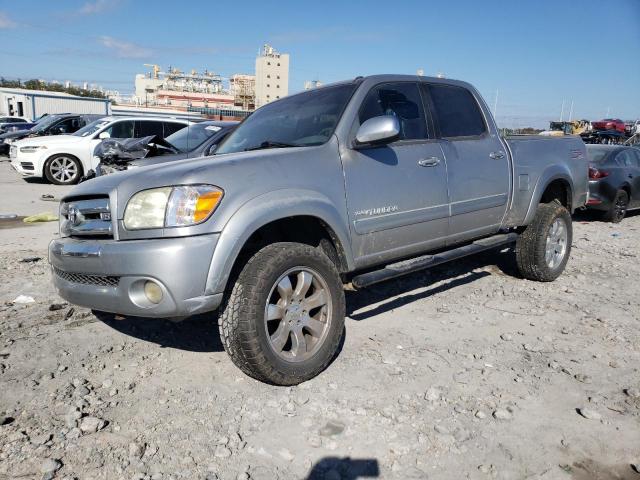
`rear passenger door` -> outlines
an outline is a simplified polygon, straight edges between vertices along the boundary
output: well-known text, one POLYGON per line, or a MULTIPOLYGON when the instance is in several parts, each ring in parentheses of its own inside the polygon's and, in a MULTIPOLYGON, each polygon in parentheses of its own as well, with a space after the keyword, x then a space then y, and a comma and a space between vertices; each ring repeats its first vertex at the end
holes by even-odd
POLYGON ((447 243, 450 244, 493 233, 500 228, 507 207, 510 185, 510 168, 508 155, 498 135, 491 132, 477 99, 471 91, 461 86, 434 83, 427 85, 429 104, 434 114, 435 123, 447 163, 450 206, 449 238, 447 243))

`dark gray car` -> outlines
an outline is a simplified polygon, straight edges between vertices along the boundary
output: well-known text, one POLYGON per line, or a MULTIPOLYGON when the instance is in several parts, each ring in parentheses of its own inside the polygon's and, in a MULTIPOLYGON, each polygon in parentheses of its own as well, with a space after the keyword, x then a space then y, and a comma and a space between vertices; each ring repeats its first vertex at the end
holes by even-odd
POLYGON ((640 208, 640 150, 630 147, 607 145, 588 145, 587 149, 589 160, 589 198, 587 202, 587 208, 603 212, 605 220, 615 223, 622 221, 627 211, 640 208))
MULTIPOLYGON (((145 142, 126 143, 120 142, 117 149, 97 149, 95 154, 101 158, 100 163, 96 169, 96 176, 101 176, 119 171, 171 162, 191 158, 196 158, 211 155, 222 140, 237 126, 239 122, 227 121, 206 121, 191 125, 174 133, 162 141, 158 141, 156 136, 145 142), (105 150, 110 150, 111 154, 107 157, 105 150)), ((108 140, 103 143, 118 141, 108 140)))

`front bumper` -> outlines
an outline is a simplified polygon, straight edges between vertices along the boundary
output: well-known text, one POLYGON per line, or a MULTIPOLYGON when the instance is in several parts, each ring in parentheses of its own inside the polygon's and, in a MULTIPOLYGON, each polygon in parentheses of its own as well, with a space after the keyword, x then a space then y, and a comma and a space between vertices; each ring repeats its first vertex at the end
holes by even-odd
POLYGON ((211 234, 190 237, 123 241, 107 240, 81 240, 73 238, 54 239, 49 246, 49 262, 52 267, 53 282, 60 296, 71 303, 97 310, 125 315, 159 318, 187 316, 216 309, 222 301, 222 294, 204 295, 211 260, 219 235, 211 234), (159 285, 163 293, 162 300, 155 305, 144 296, 144 285, 149 279, 159 285))
POLYGON ((12 147, 10 151, 10 158, 11 166, 20 174, 27 177, 38 176, 40 175, 41 169, 39 168, 40 162, 39 156, 35 154, 23 155, 16 152, 16 148, 12 147), (35 175, 37 171, 39 175, 35 175))

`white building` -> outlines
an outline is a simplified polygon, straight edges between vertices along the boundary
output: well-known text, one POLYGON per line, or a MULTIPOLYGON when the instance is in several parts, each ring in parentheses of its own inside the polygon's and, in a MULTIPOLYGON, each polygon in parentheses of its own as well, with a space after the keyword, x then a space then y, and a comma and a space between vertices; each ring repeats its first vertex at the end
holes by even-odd
POLYGON ((109 99, 76 96, 66 93, 60 92, 14 88, 0 88, 0 115, 24 117, 34 119, 44 114, 68 113, 85 114, 100 114, 109 115, 111 111, 111 105, 109 99))
POLYGON ((289 54, 282 54, 277 52, 274 48, 269 45, 265 44, 256 59, 256 82, 255 86, 256 108, 273 101, 288 95, 289 79, 289 54))

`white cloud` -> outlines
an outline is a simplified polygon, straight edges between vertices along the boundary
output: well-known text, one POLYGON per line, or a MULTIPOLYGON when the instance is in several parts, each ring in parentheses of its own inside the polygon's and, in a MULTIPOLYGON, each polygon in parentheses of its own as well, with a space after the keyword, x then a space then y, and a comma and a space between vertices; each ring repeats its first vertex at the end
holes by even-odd
POLYGON ((153 50, 130 42, 119 40, 109 36, 101 36, 99 39, 102 45, 112 50, 115 56, 121 58, 146 58, 151 56, 155 53, 153 50))
POLYGON ((114 7, 117 2, 116 0, 95 0, 87 2, 79 9, 78 13, 81 15, 89 15, 98 14, 103 12, 109 9, 114 7))
POLYGON ((13 28, 17 26, 17 24, 10 19, 6 13, 0 11, 0 29, 8 29, 13 28))

